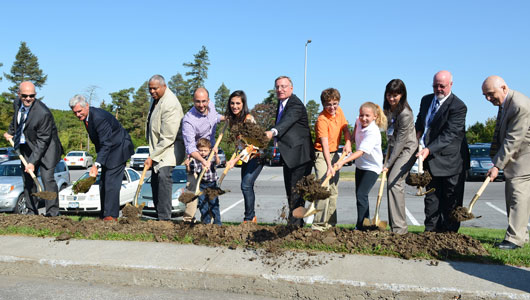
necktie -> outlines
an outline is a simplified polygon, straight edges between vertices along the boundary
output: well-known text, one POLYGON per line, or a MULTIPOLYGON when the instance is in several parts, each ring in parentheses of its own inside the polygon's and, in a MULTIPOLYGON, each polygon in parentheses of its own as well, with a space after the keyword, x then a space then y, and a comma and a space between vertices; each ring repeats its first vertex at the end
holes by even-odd
POLYGON ((21 114, 15 133, 14 140, 14 148, 17 149, 19 148, 21 136, 22 134, 22 128, 23 128, 26 116, 26 109, 23 105, 20 110, 20 114, 21 114))
POLYGON ((283 101, 282 103, 281 101, 280 106, 277 118, 276 119, 276 124, 278 124, 283 114, 284 107, 283 105, 283 101))
POLYGON ((498 139, 500 129, 502 114, 502 106, 499 106, 499 108, 495 127, 489 155, 492 158, 496 155, 500 146, 500 142, 498 139))
POLYGON ((431 113, 428 120, 427 127, 431 126, 430 125, 430 124, 434 118, 438 109, 440 105, 440 103, 438 99, 437 98, 431 110, 431 113))

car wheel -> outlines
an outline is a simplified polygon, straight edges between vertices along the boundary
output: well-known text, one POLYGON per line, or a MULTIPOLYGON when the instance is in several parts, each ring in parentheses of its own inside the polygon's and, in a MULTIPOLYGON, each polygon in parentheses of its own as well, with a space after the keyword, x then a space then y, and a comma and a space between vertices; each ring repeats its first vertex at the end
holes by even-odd
POLYGON ((14 213, 19 214, 26 214, 28 210, 27 208, 26 201, 24 194, 19 195, 19 196, 15 205, 14 213))

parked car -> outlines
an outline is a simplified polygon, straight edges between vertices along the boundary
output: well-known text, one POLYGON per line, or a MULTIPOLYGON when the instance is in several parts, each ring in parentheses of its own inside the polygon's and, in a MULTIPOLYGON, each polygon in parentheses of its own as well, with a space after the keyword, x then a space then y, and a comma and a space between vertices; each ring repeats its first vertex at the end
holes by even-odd
POLYGON ((280 166, 281 164, 280 156, 281 158, 280 152, 278 147, 271 147, 267 148, 264 154, 265 156, 265 163, 269 165, 270 166, 275 166, 273 165, 280 166))
MULTIPOLYGON (((344 145, 339 145, 337 152, 340 158, 340 155, 341 157, 343 151, 344 145)), ((344 165, 349 166, 353 165, 354 161, 351 161, 349 162, 344 165)), ((352 154, 350 154, 346 157, 348 157, 352 154)))
MULTIPOLYGON (((468 145, 470 154, 470 169, 468 170, 467 177, 468 180, 483 180, 485 177, 489 169, 493 167, 493 163, 489 155, 491 144, 489 143, 477 143, 475 144, 468 145)), ((503 170, 499 170, 499 173, 497 179, 503 180, 504 178, 503 170)))
MULTIPOLYGON (((28 213, 27 212, 26 200, 23 193, 24 189, 21 164, 20 160, 10 160, 0 164, 0 212, 12 212, 22 214, 28 213)), ((70 176, 68 168, 64 161, 59 161, 54 171, 54 175, 59 191, 64 189, 70 184, 70 176)), ((39 207, 44 206, 44 200, 40 200, 39 207)), ((37 173, 38 178, 42 186, 42 181, 40 177, 40 172, 37 173)))
MULTIPOLYGON (((186 205, 178 200, 179 196, 184 192, 186 188, 187 180, 186 167, 181 165, 175 167, 172 173, 172 178, 173 182, 172 187, 172 215, 175 216, 182 215, 186 209, 186 205)), ((140 194, 138 198, 138 204, 146 203, 143 209, 143 214, 148 216, 157 217, 156 213, 153 200, 151 184, 151 177, 149 177, 142 186, 140 194)))
POLYGON ((15 151, 13 147, 4 147, 0 148, 0 162, 5 162, 3 161, 18 159, 19 157, 17 153, 15 151))
POLYGON ((136 152, 131 156, 130 163, 130 167, 134 169, 140 169, 144 167, 144 163, 145 161, 149 156, 149 146, 141 146, 137 147, 136 152))
POLYGON ((226 167, 226 156, 224 152, 221 148, 218 148, 218 157, 219 155, 220 163, 216 166, 218 167, 222 167, 222 168, 226 167))
POLYGON ((85 168, 85 169, 93 165, 93 158, 88 152, 84 151, 70 151, 64 158, 64 160, 69 167, 78 167, 85 168))
MULTIPOLYGON (((101 210, 99 188, 101 170, 99 170, 96 181, 87 193, 82 193, 74 194, 72 190, 72 185, 63 190, 59 194, 59 207, 61 212, 98 212, 101 210)), ((120 197, 119 202, 121 207, 122 206, 129 202, 132 202, 138 185, 139 184, 140 174, 131 168, 125 168, 120 191, 120 197)), ((79 179, 79 180, 87 178, 89 176, 89 172, 85 172, 79 179)))

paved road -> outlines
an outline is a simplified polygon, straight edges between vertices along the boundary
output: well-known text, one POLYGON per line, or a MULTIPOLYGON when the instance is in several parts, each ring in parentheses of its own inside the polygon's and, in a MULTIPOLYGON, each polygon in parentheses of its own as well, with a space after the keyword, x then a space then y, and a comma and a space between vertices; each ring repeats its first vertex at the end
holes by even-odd
MULTIPOLYGON (((256 212, 259 222, 280 222, 281 209, 286 205, 286 200, 281 167, 273 167, 265 166, 256 183, 255 189, 256 195, 256 212)), ((462 223, 467 227, 480 227, 506 229, 507 225, 504 198, 504 182, 494 182, 489 184, 473 210, 474 215, 483 217, 462 223)), ((229 172, 224 180, 222 188, 232 191, 221 197, 221 212, 223 221, 238 222, 242 221, 244 210, 243 198, 240 188, 240 168, 235 168, 229 172)), ((354 181, 341 180, 339 187, 338 212, 338 220, 340 224, 353 224, 356 220, 356 212, 354 190, 354 181)), ((407 186, 406 194, 407 221, 409 225, 423 225, 424 217, 423 206, 423 197, 414 196, 416 189, 407 186)), ((483 182, 466 182, 464 203, 466 207, 483 182)), ((379 184, 379 180, 370 193, 370 202, 371 214, 373 214, 379 184)), ((388 220, 386 193, 381 204, 381 220, 388 220)), ((77 180, 86 170, 71 170, 71 181, 77 180)), ((354 166, 344 167, 343 171, 354 172, 354 166)), ((224 169, 218 169, 219 175, 224 169)))

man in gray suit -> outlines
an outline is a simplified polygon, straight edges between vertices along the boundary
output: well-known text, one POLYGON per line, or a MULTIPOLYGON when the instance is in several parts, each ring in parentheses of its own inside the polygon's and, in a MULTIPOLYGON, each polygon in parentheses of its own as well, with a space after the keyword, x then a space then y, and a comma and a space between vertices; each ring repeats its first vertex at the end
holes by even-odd
MULTIPOLYGON (((176 154, 174 145, 178 144, 177 138, 183 116, 182 108, 177 98, 171 90, 166 86, 165 79, 160 75, 153 75, 149 81, 149 91, 153 100, 151 104, 147 120, 146 138, 149 144, 149 149, 150 155, 144 163, 146 167, 153 167, 151 180, 153 200, 157 214, 158 220, 170 220, 172 212, 172 172, 177 163, 180 165, 181 161, 177 161, 178 157, 183 157, 181 153, 176 154)), ((180 148, 180 153, 184 150, 180 148)))
POLYGON ((528 161, 530 157, 530 98, 514 90, 510 90, 504 80, 498 76, 490 76, 483 82, 482 89, 485 98, 494 105, 500 107, 490 153, 494 166, 486 174, 493 180, 497 177, 499 169, 503 169, 506 180, 505 187, 505 196, 508 219, 508 227, 503 242, 497 246, 501 249, 515 249, 523 246, 529 239, 527 226, 530 216, 530 200, 528 196, 530 192, 530 165, 528 161))

